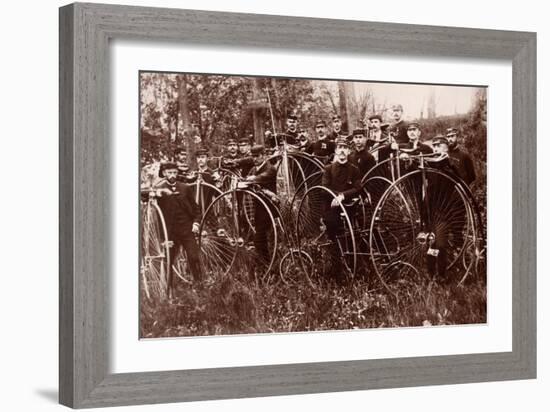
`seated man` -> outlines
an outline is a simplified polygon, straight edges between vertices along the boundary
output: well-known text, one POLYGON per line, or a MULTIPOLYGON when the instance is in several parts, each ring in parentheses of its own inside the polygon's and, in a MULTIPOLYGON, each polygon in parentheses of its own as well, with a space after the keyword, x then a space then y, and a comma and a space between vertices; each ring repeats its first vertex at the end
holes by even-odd
MULTIPOLYGON (((174 163, 169 162, 161 165, 159 173, 165 180, 161 181, 154 189, 153 193, 158 199, 158 204, 162 212, 165 222, 169 241, 173 242, 170 250, 171 256, 176 256, 180 246, 183 247, 187 257, 190 271, 195 281, 200 285, 202 278, 199 256, 199 249, 194 234, 198 233, 199 229, 200 210, 194 198, 191 187, 181 182, 177 181, 178 171, 178 166, 174 163)), ((172 267, 168 267, 168 281, 171 291, 173 287, 173 275, 172 267)))
POLYGON ((321 213, 327 232, 328 237, 335 244, 330 248, 331 260, 331 265, 333 274, 338 265, 338 251, 337 238, 344 230, 343 222, 340 214, 341 210, 340 205, 346 203, 351 203, 359 194, 361 190, 361 176, 358 168, 348 161, 350 150, 348 140, 344 137, 336 138, 335 158, 333 163, 325 166, 322 178, 322 185, 333 191, 336 195, 336 198, 328 198, 323 202, 321 213))

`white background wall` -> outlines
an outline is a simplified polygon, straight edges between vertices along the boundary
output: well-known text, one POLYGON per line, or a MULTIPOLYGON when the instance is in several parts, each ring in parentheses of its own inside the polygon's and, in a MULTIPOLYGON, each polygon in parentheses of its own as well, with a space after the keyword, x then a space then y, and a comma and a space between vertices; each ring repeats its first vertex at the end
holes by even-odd
MULTIPOLYGON (((58 185, 58 8, 64 2, 52 1, 5 2, 2 6, 1 38, 0 117, 0 165, 3 178, 1 232, 0 334, 0 375, 3 390, 0 399, 1 409, 39 411, 62 409, 57 404, 57 343, 58 185)), ((538 351, 538 380, 354 392, 136 407, 135 410, 162 411, 174 410, 197 411, 232 410, 250 411, 263 410, 366 410, 390 410, 455 411, 491 409, 501 411, 530 410, 548 410, 550 385, 548 351, 550 331, 548 324, 549 306, 546 299, 549 281, 544 277, 550 267, 545 256, 549 243, 545 234, 550 232, 549 221, 545 212, 549 195, 546 180, 550 166, 544 155, 550 147, 545 137, 549 132, 545 115, 550 108, 541 91, 550 92, 548 83, 550 30, 541 1, 526 0, 509 6, 502 2, 461 1, 457 2, 394 0, 390 2, 362 2, 347 0, 316 2, 281 0, 262 3, 242 0, 134 1, 126 0, 125 4, 303 16, 531 31, 538 31, 538 119, 539 185, 538 351)))

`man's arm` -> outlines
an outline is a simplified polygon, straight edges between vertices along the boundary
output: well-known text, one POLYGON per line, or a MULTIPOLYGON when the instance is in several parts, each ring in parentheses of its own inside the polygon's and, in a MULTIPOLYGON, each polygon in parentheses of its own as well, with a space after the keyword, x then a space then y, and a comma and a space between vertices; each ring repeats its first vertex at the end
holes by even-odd
POLYGON ((254 183, 256 183, 263 186, 273 182, 276 180, 276 174, 277 172, 274 166, 269 163, 269 161, 266 161, 265 165, 260 173, 256 174, 254 178, 254 183))

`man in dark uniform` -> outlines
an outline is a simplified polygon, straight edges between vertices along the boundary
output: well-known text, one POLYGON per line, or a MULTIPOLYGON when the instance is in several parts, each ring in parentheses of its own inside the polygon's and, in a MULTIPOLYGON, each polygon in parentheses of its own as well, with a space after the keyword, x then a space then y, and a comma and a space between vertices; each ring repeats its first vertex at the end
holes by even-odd
POLYGON ((238 147, 237 141, 231 137, 226 143, 226 148, 225 153, 223 159, 223 166, 232 171, 236 172, 239 170, 236 166, 236 162, 239 158, 238 147))
MULTIPOLYGON (((199 147, 196 151, 197 170, 194 174, 194 183, 200 177, 202 180, 210 185, 215 186, 219 177, 208 165, 208 150, 203 147, 199 147)), ((213 188, 203 185, 201 189, 203 191, 198 193, 195 190, 195 201, 199 204, 201 212, 203 213, 213 200, 217 193, 213 188)))
POLYGON ((301 126, 298 130, 298 149, 300 152, 307 153, 312 153, 312 143, 310 142, 308 134, 306 129, 302 127, 301 126))
POLYGON ((278 133, 266 132, 266 145, 271 148, 276 148, 281 145, 286 141, 286 143, 294 146, 298 144, 298 119, 296 115, 291 113, 287 116, 286 123, 286 129, 284 133, 278 133))
MULTIPOLYGON (((277 173, 276 169, 267 159, 264 146, 260 145, 254 145, 251 150, 252 158, 253 156, 254 165, 246 179, 247 182, 253 183, 259 185, 264 192, 265 196, 270 197, 275 196, 276 192, 276 177, 277 173)), ((260 204, 255 202, 254 209, 254 222, 255 226, 254 243, 258 259, 260 265, 266 265, 269 259, 268 242, 268 231, 271 226, 269 223, 269 216, 267 210, 260 204)))
POLYGON ((326 133, 326 124, 324 120, 319 120, 316 124, 315 128, 316 130, 318 140, 311 145, 311 154, 321 159, 325 164, 328 163, 334 154, 335 148, 335 143, 329 140, 326 133))
POLYGON ((468 185, 475 181, 476 175, 473 161, 470 155, 464 150, 460 148, 457 141, 458 137, 458 130, 455 128, 449 128, 447 131, 447 138, 449 146, 449 152, 448 152, 451 163, 458 173, 459 177, 468 185))
POLYGON ((243 158, 246 157, 250 157, 251 143, 252 140, 248 137, 241 137, 238 143, 239 157, 243 158))
POLYGON ((415 122, 411 122, 407 127, 407 133, 408 139, 407 143, 400 143, 399 148, 407 151, 407 153, 402 153, 400 157, 403 159, 407 159, 409 155, 418 155, 421 153, 426 155, 431 153, 432 155, 433 151, 431 147, 421 142, 420 143, 421 131, 419 123, 415 122))
POLYGON ((390 128, 390 133, 398 144, 406 144, 409 140, 407 130, 408 132, 408 125, 403 119, 403 108, 401 104, 395 104, 391 106, 392 114, 391 112, 392 122, 390 128))
MULTIPOLYGON (((448 259, 448 252, 450 241, 450 224, 449 219, 453 217, 441 209, 451 204, 461 205, 459 195, 453 183, 442 176, 432 174, 429 183, 432 187, 430 193, 429 202, 431 214, 429 221, 431 222, 432 226, 428 228, 433 234, 433 238, 427 240, 429 241, 426 259, 428 273, 433 276, 437 274, 440 281, 446 281, 446 271, 448 259)), ((436 135, 433 139, 434 154, 439 155, 435 157, 435 161, 430 163, 430 167, 440 170, 451 176, 457 176, 456 170, 452 165, 448 158, 449 143, 446 137, 442 135, 436 135)), ((463 241, 456 237, 462 237, 461 231, 455 232, 452 237, 454 244, 459 244, 463 241)))
POLYGON ((189 184, 193 181, 193 177, 191 171, 188 161, 187 152, 186 148, 183 146, 181 146, 176 149, 175 156, 176 164, 178 172, 177 176, 177 180, 180 182, 189 184))
MULTIPOLYGON (((199 251, 194 234, 198 233, 199 229, 200 210, 194 198, 192 190, 188 185, 177 181, 178 171, 178 166, 174 163, 169 162, 161 165, 159 173, 164 179, 154 189, 154 194, 158 199, 158 204, 162 212, 166 225, 168 237, 169 241, 173 242, 171 246, 171 256, 175 256, 180 246, 184 249, 192 276, 199 285, 202 281, 202 276, 199 257, 199 251)), ((168 269, 168 280, 171 291, 173 287, 173 272, 170 266, 168 269)))
POLYGON ((396 143, 392 149, 392 142, 388 140, 389 134, 389 124, 382 124, 382 116, 378 114, 372 114, 368 119, 369 127, 369 134, 367 144, 367 148, 369 151, 373 151, 373 156, 377 162, 381 162, 389 158, 391 153, 398 147, 396 143))
POLYGON ((372 154, 371 155, 367 149, 367 136, 368 130, 362 129, 355 129, 352 134, 352 140, 354 147, 354 152, 350 155, 349 159, 351 163, 355 165, 359 170, 361 177, 365 176, 368 171, 376 165, 376 161, 372 154))
POLYGON ((340 116, 335 114, 332 118, 332 131, 329 135, 327 139, 333 142, 339 137, 344 136, 342 137, 347 137, 347 133, 342 130, 342 121, 340 116))
POLYGON ((337 276, 338 262, 338 252, 337 237, 343 232, 345 228, 340 215, 341 212, 340 205, 349 205, 349 211, 353 208, 352 204, 354 199, 358 197, 361 190, 361 176, 358 168, 347 160, 350 153, 349 143, 346 137, 339 137, 335 142, 335 161, 325 166, 322 178, 322 185, 336 193, 337 198, 328 198, 323 202, 321 212, 324 223, 326 227, 328 238, 334 243, 330 249, 331 271, 333 276, 337 276))

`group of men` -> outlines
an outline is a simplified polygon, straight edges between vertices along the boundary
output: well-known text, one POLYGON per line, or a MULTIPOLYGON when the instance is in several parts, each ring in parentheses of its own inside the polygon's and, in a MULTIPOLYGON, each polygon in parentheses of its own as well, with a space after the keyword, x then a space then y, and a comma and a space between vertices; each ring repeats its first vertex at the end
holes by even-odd
MULTIPOLYGON (((368 117, 363 127, 355 129, 349 134, 343 131, 341 118, 336 115, 332 118, 332 130, 328 132, 325 120, 316 121, 315 128, 317 138, 314 142, 310 140, 305 129, 299 126, 296 115, 289 115, 286 122, 286 131, 281 134, 266 133, 265 139, 267 148, 261 145, 252 145, 252 135, 238 140, 231 139, 227 141, 223 159, 226 167, 236 168, 244 179, 276 194, 276 168, 268 159, 267 152, 285 143, 295 150, 310 154, 323 161, 325 165, 321 184, 334 191, 337 196, 326 209, 323 216, 329 237, 335 238, 339 217, 336 212, 338 204, 356 198, 361 191, 361 179, 369 170, 399 150, 403 159, 416 154, 440 154, 448 159, 446 163, 450 171, 462 179, 469 186, 476 178, 473 161, 470 155, 458 145, 458 129, 448 128, 445 135, 437 135, 432 140, 432 147, 421 142, 421 128, 418 122, 406 123, 403 119, 403 109, 401 105, 393 105, 391 114, 392 124, 383 124, 381 115, 375 114, 368 117)), ((198 248, 194 235, 199 229, 200 210, 188 185, 196 178, 197 173, 191 173, 187 159, 187 153, 183 150, 177 150, 174 162, 162 164, 159 174, 163 179, 154 194, 159 198, 159 205, 165 217, 169 238, 173 243, 173 251, 182 246, 186 252, 191 272, 198 283, 202 279, 198 248)), ((197 171, 202 173, 204 181, 214 184, 217 176, 208 166, 208 150, 201 148, 196 151, 197 171)), ((267 255, 267 232, 257 229, 254 241, 257 255, 261 257, 267 255)), ((256 225, 263 228, 268 216, 256 209, 256 225)))

